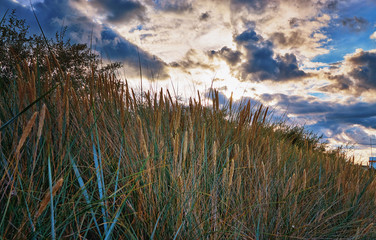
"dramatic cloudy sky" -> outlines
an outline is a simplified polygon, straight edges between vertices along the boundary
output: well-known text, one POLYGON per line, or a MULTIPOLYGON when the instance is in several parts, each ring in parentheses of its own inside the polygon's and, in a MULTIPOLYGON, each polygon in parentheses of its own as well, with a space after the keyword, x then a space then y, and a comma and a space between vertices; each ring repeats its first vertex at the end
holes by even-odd
MULTIPOLYGON (((220 90, 222 99, 226 101, 233 92, 233 97, 239 101, 244 98, 273 107, 276 114, 286 114, 295 123, 304 124, 306 128, 324 136, 331 146, 351 144, 357 161, 366 161, 370 153, 370 138, 376 138, 376 0, 168 0, 31 0, 44 30, 51 36, 64 25, 68 26, 68 35, 73 41, 89 43, 92 32, 94 47, 104 58, 124 62, 123 74, 135 88, 140 86, 138 53, 140 55, 144 80, 144 89, 168 88, 183 99, 195 94, 198 90, 204 95, 211 86, 220 90)), ((8 9, 16 8, 19 15, 27 19, 32 31, 38 31, 31 13, 29 0, 0 0, 0 15, 8 9)))

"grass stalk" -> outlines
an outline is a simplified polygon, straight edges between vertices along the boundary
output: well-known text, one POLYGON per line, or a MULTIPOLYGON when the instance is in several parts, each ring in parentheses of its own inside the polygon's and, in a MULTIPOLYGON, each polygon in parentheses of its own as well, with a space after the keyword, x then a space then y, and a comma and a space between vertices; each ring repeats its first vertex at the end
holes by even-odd
POLYGON ((51 165, 50 157, 48 157, 48 171, 50 195, 50 210, 51 228, 51 238, 54 240, 56 239, 55 225, 54 208, 54 204, 53 199, 54 195, 53 191, 52 178, 51 165))

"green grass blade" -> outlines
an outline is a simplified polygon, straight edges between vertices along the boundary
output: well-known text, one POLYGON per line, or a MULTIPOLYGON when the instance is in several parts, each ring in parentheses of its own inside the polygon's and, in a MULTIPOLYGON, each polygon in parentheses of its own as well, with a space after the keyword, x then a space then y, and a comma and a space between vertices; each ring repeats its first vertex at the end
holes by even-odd
POLYGON ((183 221, 178 229, 178 230, 175 235, 173 239, 174 240, 176 240, 181 229, 184 223, 184 221, 183 221))
POLYGON ((163 208, 157 219, 157 220, 153 229, 153 231, 151 235, 150 240, 153 240, 155 235, 156 230, 160 219, 164 211, 164 208, 163 208))
MULTIPOLYGON (((90 199, 89 195, 86 189, 86 187, 84 183, 80 173, 78 169, 76 164, 75 163, 73 158, 72 158, 69 153, 69 158, 71 159, 71 163, 77 179, 79 183, 80 187, 81 190, 86 200, 86 203, 90 206, 92 205, 90 199)), ((94 211, 90 211, 96 227, 101 238, 101 232, 98 224, 94 213, 92 212, 94 211)))
POLYGON ((51 219, 51 236, 53 240, 57 239, 56 238, 55 227, 54 212, 53 195, 52 177, 51 168, 50 156, 48 156, 48 167, 49 179, 50 197, 50 201, 51 219))
MULTIPOLYGON (((107 227, 106 212, 104 204, 104 193, 103 195, 104 190, 101 171, 101 168, 99 164, 97 151, 95 145, 94 141, 92 146, 93 148, 93 153, 95 168, 97 178, 99 197, 100 197, 100 201, 103 217, 104 231, 107 232, 107 227)), ((93 134, 92 136, 92 141, 93 139, 93 134)))
MULTIPOLYGON (((31 215, 29 208, 28 203, 25 196, 23 196, 24 202, 25 200, 25 205, 29 220, 30 225, 33 232, 33 236, 32 239, 35 239, 35 228, 31 215)), ((24 192, 23 185, 20 178, 18 178, 18 179, 20 186, 21 189, 24 194, 24 192)))
POLYGON ((122 203, 118 209, 118 211, 116 213, 115 217, 110 226, 108 230, 105 234, 104 240, 109 240, 111 237, 112 232, 114 228, 118 221, 118 220, 123 208, 125 205, 127 197, 125 197, 123 201, 122 202, 122 203))
POLYGON ((121 156, 121 155, 123 148, 122 144, 120 149, 118 163, 116 174, 115 185, 114 191, 115 195, 114 193, 113 209, 115 209, 116 198, 116 194, 118 186, 119 174, 120 170, 121 156))
POLYGON ((6 128, 6 127, 17 119, 17 118, 28 110, 41 100, 48 95, 60 85, 58 84, 57 84, 54 86, 49 90, 45 93, 39 97, 34 101, 17 114, 5 123, 0 127, 0 131, 1 131, 6 128))

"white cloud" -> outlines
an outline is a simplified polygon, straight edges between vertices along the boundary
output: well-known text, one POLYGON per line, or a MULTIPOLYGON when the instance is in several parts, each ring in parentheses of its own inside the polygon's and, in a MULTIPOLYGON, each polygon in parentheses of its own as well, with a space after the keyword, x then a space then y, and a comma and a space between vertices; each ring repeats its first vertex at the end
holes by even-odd
POLYGON ((370 37, 370 39, 372 39, 376 40, 376 30, 370 37))

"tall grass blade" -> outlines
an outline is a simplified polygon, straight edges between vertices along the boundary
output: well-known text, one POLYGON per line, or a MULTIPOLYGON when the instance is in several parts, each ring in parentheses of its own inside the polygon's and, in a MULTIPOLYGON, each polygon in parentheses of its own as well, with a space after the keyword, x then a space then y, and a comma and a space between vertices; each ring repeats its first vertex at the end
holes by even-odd
POLYGON ((56 239, 55 225, 54 212, 53 193, 52 176, 51 169, 51 165, 50 156, 48 156, 48 168, 49 178, 50 196, 50 201, 51 219, 51 238, 54 240, 56 239))
POLYGON ((100 165, 98 160, 98 156, 97 152, 93 138, 93 135, 91 135, 92 140, 93 142, 92 146, 93 148, 93 152, 95 168, 97 179, 98 189, 100 200, 101 207, 103 216, 104 232, 107 232, 107 228, 106 211, 104 201, 104 186, 102 178, 102 169, 100 165))
POLYGON ((122 145, 123 141, 122 139, 121 147, 120 149, 118 162, 116 174, 115 184, 114 193, 115 193, 114 196, 113 205, 113 209, 115 209, 116 199, 118 184, 120 168, 121 159, 123 147, 122 145))
POLYGON ((160 219, 163 213, 165 208, 163 208, 158 217, 153 229, 153 231, 151 235, 150 240, 153 240, 155 235, 156 230, 160 219))
POLYGON ((7 9, 4 14, 0 22, 0 26, 1 26, 9 10, 10 9, 7 9))
POLYGON ((128 196, 126 196, 119 207, 117 211, 113 221, 112 222, 108 230, 105 234, 104 240, 110 240, 112 232, 118 221, 121 213, 122 213, 123 208, 126 204, 126 199, 127 201, 128 196))
MULTIPOLYGON (((32 219, 28 204, 27 199, 24 195, 23 198, 25 202, 25 205, 29 220, 30 225, 33 233, 33 235, 32 239, 35 239, 35 235, 34 237, 35 231, 36 231, 35 226, 33 222, 33 219, 32 219)), ((18 178, 18 179, 22 192, 24 192, 24 190, 22 182, 20 178, 18 178)))
POLYGON ((85 185, 76 164, 70 154, 69 153, 69 158, 70 158, 73 169, 80 186, 80 188, 83 194, 87 204, 89 205, 91 209, 90 212, 94 221, 94 223, 97 229, 99 235, 102 237, 101 231, 97 222, 95 215, 92 210, 92 204, 90 200, 90 198, 85 185))
POLYGON ((47 96, 48 95, 60 85, 58 84, 55 85, 45 93, 39 97, 34 101, 31 103, 21 111, 18 113, 13 117, 5 123, 0 127, 0 131, 1 131, 7 127, 7 126, 13 122, 20 116, 32 107, 37 103, 47 96))
POLYGON ((179 234, 179 233, 185 222, 183 221, 177 231, 175 235, 174 236, 173 240, 176 240, 179 234))

